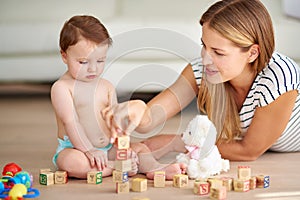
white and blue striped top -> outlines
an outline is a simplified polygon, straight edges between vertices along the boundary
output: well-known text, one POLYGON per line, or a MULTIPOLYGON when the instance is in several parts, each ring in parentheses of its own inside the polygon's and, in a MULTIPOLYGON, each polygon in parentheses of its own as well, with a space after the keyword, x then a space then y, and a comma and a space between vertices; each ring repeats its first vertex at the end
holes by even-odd
MULTIPOLYGON (((244 102, 239 114, 240 116, 242 131, 245 133, 249 127, 254 116, 255 109, 269 104, 272 102, 282 94, 288 91, 294 90, 298 90, 298 94, 293 111, 287 126, 282 134, 275 143, 271 146, 270 150, 281 152, 285 152, 300 151, 300 68, 293 60, 281 54, 275 52, 267 66, 258 74, 244 102)), ((200 57, 191 62, 197 84, 199 85, 201 81, 203 70, 203 66, 200 57)))

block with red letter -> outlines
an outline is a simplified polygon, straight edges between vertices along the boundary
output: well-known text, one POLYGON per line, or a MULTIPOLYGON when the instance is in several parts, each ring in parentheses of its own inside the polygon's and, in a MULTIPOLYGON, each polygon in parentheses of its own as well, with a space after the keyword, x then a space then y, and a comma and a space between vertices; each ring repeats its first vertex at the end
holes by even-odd
POLYGON ((210 190, 210 184, 208 182, 204 181, 195 181, 194 184, 194 193, 197 194, 201 195, 205 195, 209 194, 210 190))
POLYGON ((249 191, 250 187, 250 181, 248 180, 239 179, 235 179, 234 182, 234 191, 242 192, 246 192, 249 191))

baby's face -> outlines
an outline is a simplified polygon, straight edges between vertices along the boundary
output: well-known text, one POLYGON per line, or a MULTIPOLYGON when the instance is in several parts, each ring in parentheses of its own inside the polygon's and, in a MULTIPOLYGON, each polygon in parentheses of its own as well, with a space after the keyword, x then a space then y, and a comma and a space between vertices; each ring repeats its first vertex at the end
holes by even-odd
POLYGON ((66 52, 62 54, 63 61, 67 64, 69 72, 74 79, 86 82, 94 81, 101 75, 104 69, 105 62, 108 48, 108 44, 97 44, 91 41, 84 39, 82 39, 74 45, 69 47, 66 52))

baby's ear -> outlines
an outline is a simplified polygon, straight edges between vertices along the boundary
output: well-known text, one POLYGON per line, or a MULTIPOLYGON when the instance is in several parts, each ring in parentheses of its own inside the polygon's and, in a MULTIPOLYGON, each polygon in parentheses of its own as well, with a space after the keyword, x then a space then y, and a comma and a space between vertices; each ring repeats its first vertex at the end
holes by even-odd
POLYGON ((65 52, 62 50, 60 50, 60 52, 62 59, 65 64, 67 64, 67 56, 66 52, 65 52))

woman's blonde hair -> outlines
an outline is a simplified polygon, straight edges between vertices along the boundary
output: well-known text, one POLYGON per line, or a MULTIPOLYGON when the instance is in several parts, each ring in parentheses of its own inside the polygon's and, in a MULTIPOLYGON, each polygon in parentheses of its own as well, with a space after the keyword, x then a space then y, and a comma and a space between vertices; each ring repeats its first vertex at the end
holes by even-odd
MULTIPOLYGON (((268 63, 271 57, 275 47, 273 26, 270 15, 262 3, 258 0, 223 0, 215 3, 203 14, 200 20, 200 24, 203 25, 204 23, 208 24, 210 28, 216 31, 227 39, 231 41, 243 51, 247 51, 253 44, 257 44, 259 47, 259 56, 252 64, 253 70, 259 73, 268 63)), ((229 82, 217 84, 212 84, 205 80, 205 75, 199 89, 198 100, 198 104, 200 111, 208 115, 215 125, 219 134, 218 139, 219 142, 221 138, 230 141, 241 135, 239 112, 234 99, 232 90, 233 90, 229 82)))

